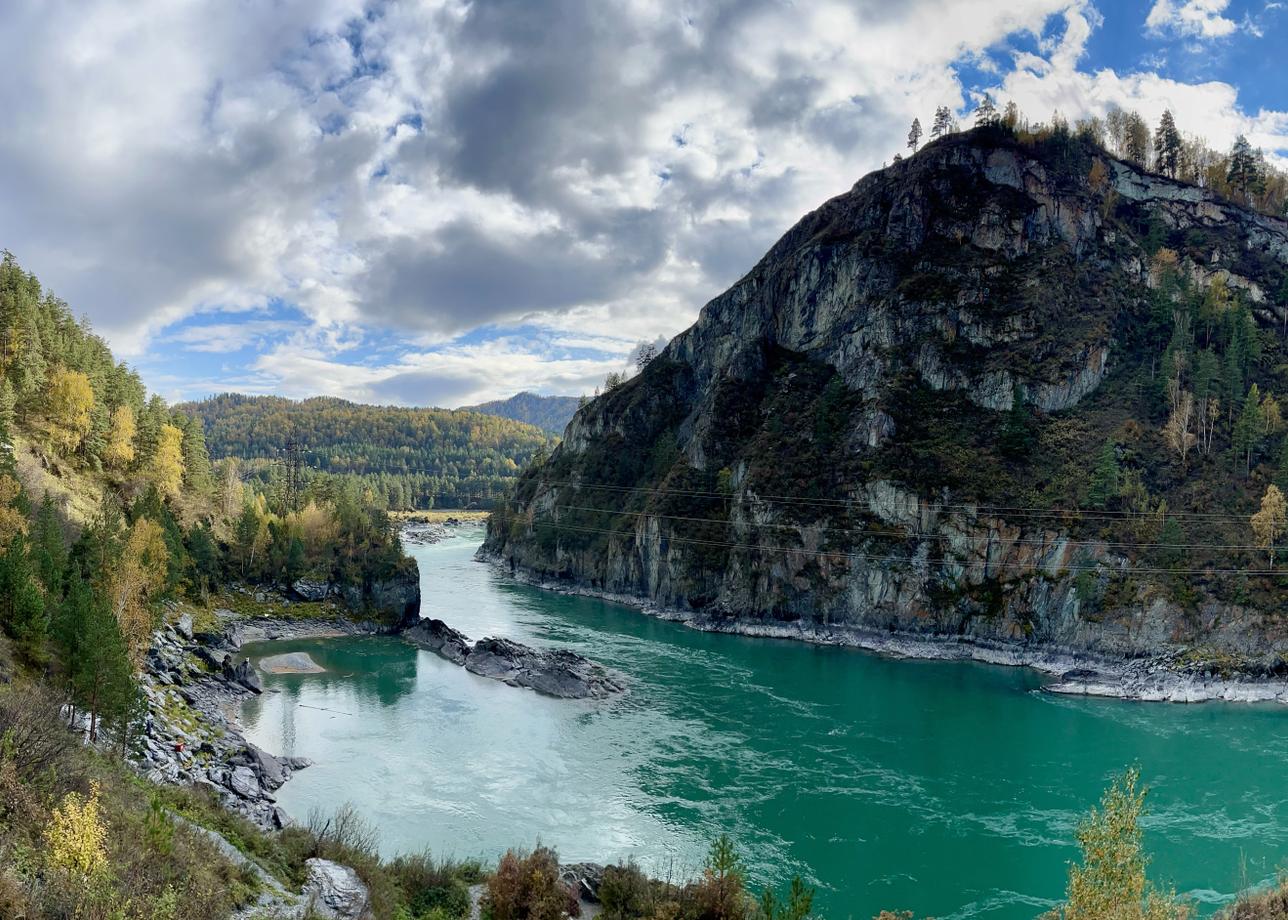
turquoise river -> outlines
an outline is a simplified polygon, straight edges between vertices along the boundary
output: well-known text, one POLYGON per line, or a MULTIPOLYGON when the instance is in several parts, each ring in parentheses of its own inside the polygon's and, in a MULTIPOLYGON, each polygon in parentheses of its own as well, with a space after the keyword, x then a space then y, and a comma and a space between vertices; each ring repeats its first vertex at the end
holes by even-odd
POLYGON ((422 572, 423 613, 444 619, 475 639, 488 634, 571 648, 628 675, 631 692, 609 703, 563 702, 487 680, 391 637, 281 641, 247 649, 252 656, 302 648, 328 670, 320 675, 266 675, 266 692, 243 709, 248 738, 271 752, 303 755, 315 761, 279 791, 279 802, 296 818, 348 802, 378 826, 386 853, 422 849, 491 859, 513 845, 552 844, 565 861, 611 861, 631 855, 653 873, 685 877, 699 869, 708 841, 724 830, 736 839, 756 887, 802 875, 820 890, 816 904, 827 918, 870 918, 884 907, 939 918, 1032 919, 1062 893, 1075 823, 1115 772, 1137 763, 1152 790, 1146 836, 1154 876, 1168 880, 1209 914, 1242 886, 1271 878, 1288 855, 1288 712, 1279 706, 1143 704, 1045 695, 1035 672, 974 664, 892 660, 849 649, 703 633, 619 605, 517 585, 472 559, 480 534, 473 529, 436 545, 412 547, 422 572))

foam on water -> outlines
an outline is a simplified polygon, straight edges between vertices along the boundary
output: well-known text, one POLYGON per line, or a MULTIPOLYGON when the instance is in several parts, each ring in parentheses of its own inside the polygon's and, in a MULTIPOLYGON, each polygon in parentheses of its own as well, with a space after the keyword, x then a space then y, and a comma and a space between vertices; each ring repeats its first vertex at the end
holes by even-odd
POLYGON ((244 710, 249 737, 270 751, 307 756, 316 763, 283 786, 278 799, 296 817, 349 800, 378 825, 388 851, 419 849, 493 857, 508 846, 542 840, 570 860, 636 857, 645 869, 673 877, 698 871, 709 839, 724 830, 737 838, 755 883, 785 885, 796 872, 820 887, 818 905, 828 918, 868 918, 884 907, 940 917, 1017 920, 1041 913, 1063 890, 1076 819, 1096 800, 1111 773, 1137 763, 1153 789, 1146 835, 1155 873, 1193 895, 1208 914, 1244 882, 1270 878, 1288 851, 1288 825, 1282 779, 1288 760, 1287 710, 1280 706, 1141 704, 1034 694, 1042 679, 1031 672, 964 662, 895 661, 852 650, 698 632, 599 600, 556 595, 510 582, 471 558, 476 540, 461 538, 411 549, 421 563, 425 614, 439 617, 474 638, 497 634, 533 645, 563 645, 629 675, 631 692, 606 704, 553 700, 482 678, 392 638, 349 638, 271 643, 261 653, 307 652, 326 673, 264 675, 268 692, 244 710))

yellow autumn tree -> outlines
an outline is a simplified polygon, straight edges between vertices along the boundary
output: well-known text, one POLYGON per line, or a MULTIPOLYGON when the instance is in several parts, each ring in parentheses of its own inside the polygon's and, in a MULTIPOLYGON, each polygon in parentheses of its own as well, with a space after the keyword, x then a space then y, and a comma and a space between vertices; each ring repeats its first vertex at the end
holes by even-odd
POLYGON ((51 819, 45 830, 49 861, 58 868, 88 879, 103 872, 107 864, 106 841, 107 829, 100 814, 98 782, 91 782, 89 797, 72 792, 65 795, 60 804, 53 809, 51 819))
POLYGON ((1264 494, 1259 511, 1251 516, 1250 523, 1258 545, 1267 550, 1270 563, 1273 567, 1276 542, 1283 536, 1288 525, 1288 502, 1279 488, 1271 483, 1264 494))
POLYGON ((157 596, 165 587, 169 554, 161 525, 147 518, 138 518, 132 526, 126 539, 120 561, 111 574, 109 581, 114 610, 132 662, 138 666, 146 653, 154 627, 153 604, 157 596))
POLYGON ((0 554, 5 551, 15 536, 28 533, 28 521, 20 509, 13 505, 21 492, 21 487, 17 480, 7 474, 0 474, 0 554))
POLYGON ((130 406, 122 404, 113 411, 111 418, 111 425, 103 455, 103 460, 110 469, 122 470, 133 461, 135 454, 134 441, 137 430, 137 425, 134 412, 130 406))
POLYGON ((320 507, 311 499, 303 509, 288 516, 289 521, 298 532, 308 552, 312 554, 317 553, 334 540, 338 532, 338 524, 330 508, 320 507))
POLYGON ((182 486, 184 469, 183 454, 183 431, 174 425, 165 424, 161 426, 156 450, 152 459, 149 471, 149 479, 164 496, 172 498, 179 494, 182 486))
POLYGON ((89 379, 85 374, 60 367, 49 376, 45 395, 44 418, 44 430, 51 446, 64 455, 69 455, 77 449, 91 429, 94 400, 93 390, 89 379))
POLYGON ((1082 855, 1081 862, 1070 866, 1066 903, 1043 916, 1043 920, 1184 920, 1191 915, 1187 905, 1178 901, 1171 891, 1156 887, 1147 878, 1148 859, 1143 850, 1143 836, 1139 821, 1145 809, 1146 791, 1138 787, 1139 773, 1133 769, 1118 777, 1104 794, 1099 809, 1095 809, 1077 826, 1076 835, 1082 855))

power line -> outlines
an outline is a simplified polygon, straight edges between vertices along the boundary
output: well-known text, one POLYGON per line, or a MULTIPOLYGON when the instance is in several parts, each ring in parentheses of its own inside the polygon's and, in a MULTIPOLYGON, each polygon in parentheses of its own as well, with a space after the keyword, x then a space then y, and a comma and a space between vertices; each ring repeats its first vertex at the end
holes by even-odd
MULTIPOLYGON (((1011 506, 968 503, 939 503, 918 498, 918 512, 936 513, 957 512, 1004 515, 1032 518, 1069 518, 1102 519, 1114 521, 1140 519, 1156 516, 1157 512, 1120 511, 1073 508, 1044 508, 1037 506, 1011 506)), ((621 494, 717 498, 727 501, 737 497, 729 493, 703 490, 612 485, 572 481, 542 480, 541 485, 614 492, 621 494)), ((805 507, 851 508, 872 503, 856 498, 831 499, 793 496, 753 495, 754 501, 805 507)), ((1192 521, 1196 523, 1227 523, 1247 525, 1249 517, 1213 512, 1185 512, 1168 510, 1165 516, 1181 521, 1192 521)))
MULTIPOLYGON (((800 555, 838 560, 845 559, 870 562, 907 563, 914 561, 907 557, 787 547, 778 547, 718 540, 708 540, 672 535, 667 535, 666 540, 674 542, 788 555, 800 555)), ((1075 563, 1058 567, 1061 572, 1091 572, 1109 568, 1116 573, 1133 574, 1210 575, 1262 575, 1281 576, 1288 575, 1288 570, 1231 568, 1179 568, 1094 564, 1075 563)), ((965 569, 978 568, 986 572, 991 569, 1021 569, 1035 572, 1042 571, 1045 567, 1041 565, 1013 562, 996 562, 961 560, 944 561, 948 564, 965 569)), ((627 537, 637 536, 633 531, 623 531, 566 524, 555 520, 533 521, 533 526, 549 527, 557 530, 627 537)))
MULTIPOLYGON (((1265 546, 1216 543, 1178 543, 1120 542, 1097 540, 1010 538, 998 536, 998 543, 1055 547, 1059 545, 1129 549, 1142 548, 1205 549, 1229 551, 1265 551, 1265 546)), ((554 507, 560 509, 616 515, 657 518, 688 522, 731 526, 746 526, 798 532, 801 527, 808 525, 698 517, 666 514, 650 511, 633 511, 560 504, 554 507)), ((891 529, 828 527, 828 531, 841 534, 890 538, 951 541, 952 534, 907 530, 895 532, 891 529)), ((890 525, 892 529, 901 525, 890 525)))

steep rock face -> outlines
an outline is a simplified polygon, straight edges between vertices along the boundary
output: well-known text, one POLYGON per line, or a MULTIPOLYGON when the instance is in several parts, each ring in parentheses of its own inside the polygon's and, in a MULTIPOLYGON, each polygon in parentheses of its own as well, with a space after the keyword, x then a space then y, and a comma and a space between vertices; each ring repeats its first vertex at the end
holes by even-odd
MULTIPOLYGON (((1160 352, 1150 324, 1159 313, 1157 253, 1163 242, 1176 254, 1176 269, 1200 296, 1218 276, 1267 326, 1285 319, 1275 300, 1288 262, 1288 225, 1112 159, 1081 142, 1022 144, 1000 133, 972 132, 933 144, 917 156, 866 178, 797 223, 743 279, 709 304, 642 374, 580 409, 550 460, 521 478, 513 502, 493 515, 483 553, 527 574, 676 609, 720 629, 774 623, 808 634, 845 628, 892 630, 1134 656, 1194 645, 1277 669, 1288 637, 1260 594, 1225 589, 1225 572, 1254 567, 1251 556, 1208 556, 1182 577, 1176 559, 1157 560, 1158 529, 1121 523, 1144 508, 1212 510, 1197 501, 1205 484, 1232 476, 1211 457, 1195 468, 1171 460, 1159 432, 1160 352), (1088 474, 1105 442, 1133 466, 1141 487, 1102 519, 1054 511, 1086 504, 1088 474)), ((1229 495, 1231 521, 1256 509, 1242 492, 1229 495)), ((1215 530, 1213 540, 1247 544, 1249 537, 1215 530)))

